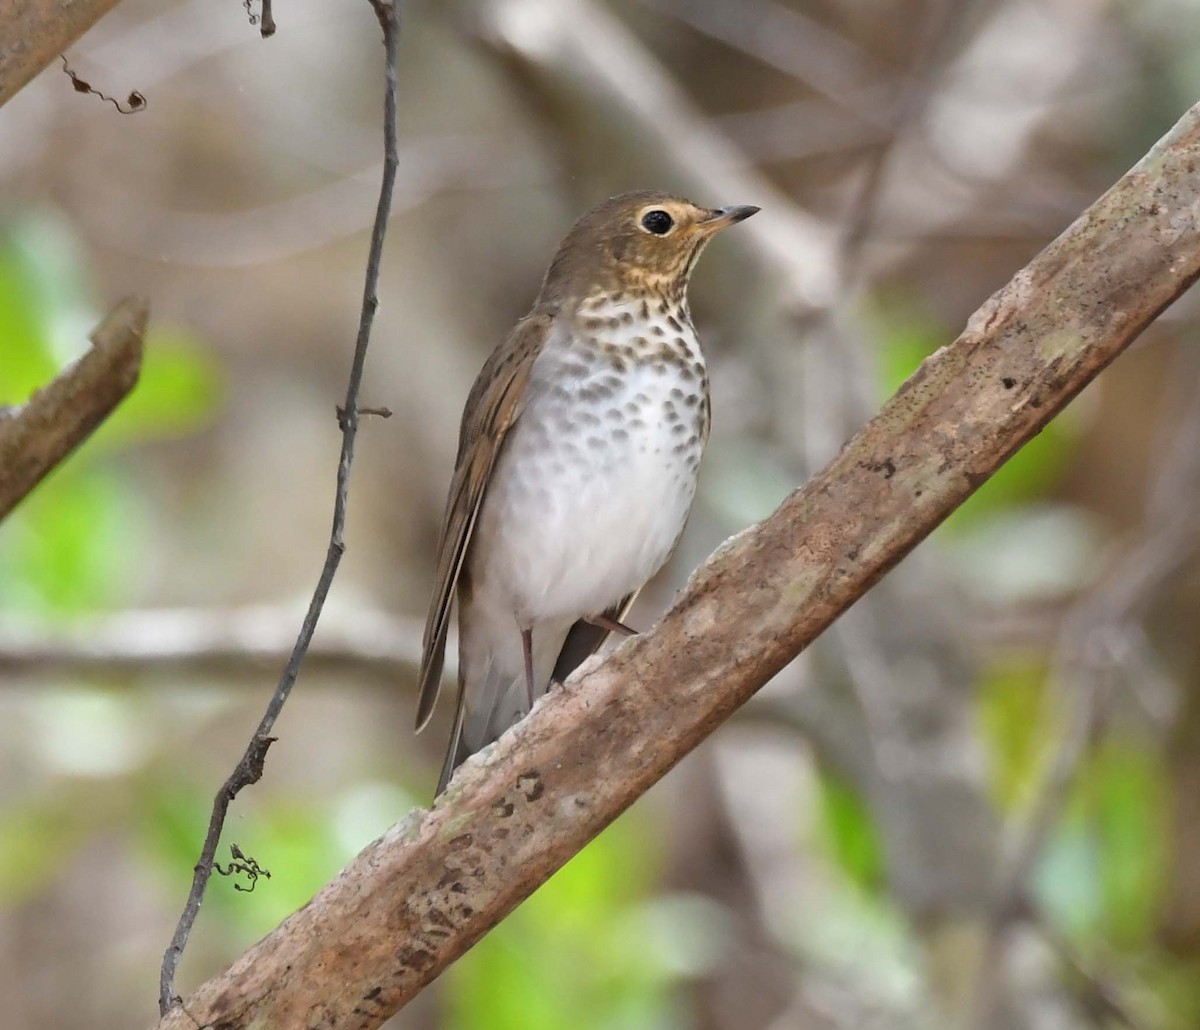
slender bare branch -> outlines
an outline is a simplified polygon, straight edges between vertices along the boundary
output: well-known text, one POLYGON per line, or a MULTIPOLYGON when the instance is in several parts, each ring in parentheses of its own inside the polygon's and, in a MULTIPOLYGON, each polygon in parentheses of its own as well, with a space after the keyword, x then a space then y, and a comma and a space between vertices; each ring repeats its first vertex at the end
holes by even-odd
POLYGON ((396 133, 396 89, 399 24, 398 0, 369 0, 382 28, 385 57, 384 124, 384 167, 369 249, 358 331, 345 399, 337 414, 343 437, 339 460, 330 539, 324 564, 291 655, 264 714, 242 758, 215 796, 208 828, 182 914, 161 962, 159 999, 160 1014, 165 1014, 180 1001, 175 992, 175 973, 205 895, 228 809, 238 792, 261 779, 267 750, 274 739, 270 733, 293 687, 312 639, 345 547, 343 538, 351 470, 360 415, 358 401, 370 334, 378 301, 376 292, 398 163, 396 133))
POLYGON ((906 86, 873 60, 861 47, 801 11, 771 0, 744 1, 735 6, 716 2, 687 4, 681 0, 643 0, 646 6, 682 21, 693 29, 749 55, 787 75, 791 75, 828 100, 852 112, 866 122, 887 129, 893 120, 889 108, 906 86))
POLYGON ((144 335, 148 314, 146 302, 139 298, 127 298, 114 307, 91 335, 92 348, 20 408, 0 409, 0 520, 99 425, 136 384, 141 367, 144 335))
POLYGON ((463 766, 432 811, 418 810, 369 847, 310 903, 195 993, 158 1025, 162 1030, 208 1024, 226 1027, 377 1027, 458 957, 722 722, 892 567, 1056 414, 1200 274, 1200 111, 1197 106, 1138 165, 978 311, 958 340, 932 356, 823 472, 790 496, 770 518, 726 542, 689 582, 660 626, 581 668, 566 689, 547 695, 528 718, 463 766))
MULTIPOLYGON (((367 183, 379 180, 383 163, 377 162, 350 170, 333 168, 334 179, 309 191, 238 212, 194 212, 162 207, 118 181, 92 183, 98 203, 84 214, 89 229, 108 245, 138 256, 201 267, 230 268, 260 264, 319 249, 367 229, 373 216, 371 196, 365 192, 367 183)), ((401 159, 391 215, 414 209, 443 191, 535 183, 538 172, 516 146, 500 138, 440 134, 407 141, 399 151, 401 159)))

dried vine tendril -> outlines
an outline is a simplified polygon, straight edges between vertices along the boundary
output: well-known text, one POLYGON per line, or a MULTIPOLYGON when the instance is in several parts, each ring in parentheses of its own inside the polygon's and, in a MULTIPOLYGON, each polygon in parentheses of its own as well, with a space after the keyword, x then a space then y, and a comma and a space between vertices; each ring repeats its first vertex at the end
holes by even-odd
POLYGON ((242 0, 242 5, 246 13, 248 21, 251 26, 257 26, 261 24, 260 35, 265 39, 273 35, 276 28, 271 7, 271 0, 260 0, 261 14, 256 14, 252 6, 253 0, 242 0))
POLYGON ((93 95, 113 105, 121 114, 136 114, 146 109, 147 101, 143 94, 137 90, 131 91, 124 104, 112 97, 96 89, 76 74, 69 65, 65 54, 60 54, 64 71, 68 76, 75 91, 81 93, 93 95))
POLYGON ((231 861, 224 867, 214 861, 213 866, 215 872, 222 876, 229 877, 243 875, 248 878, 248 885, 237 883, 232 884, 235 890, 249 893, 253 891, 260 877, 270 879, 271 875, 269 871, 261 867, 255 859, 244 854, 235 842, 230 845, 231 861))

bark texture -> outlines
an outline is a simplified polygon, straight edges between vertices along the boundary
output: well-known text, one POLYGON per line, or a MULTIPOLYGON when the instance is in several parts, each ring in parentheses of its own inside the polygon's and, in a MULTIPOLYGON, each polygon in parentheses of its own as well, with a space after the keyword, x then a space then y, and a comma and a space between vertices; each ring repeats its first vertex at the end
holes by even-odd
POLYGON ((96 428, 135 385, 141 368, 144 331, 148 315, 145 301, 129 297, 112 310, 91 335, 92 348, 22 406, 0 410, 0 519, 4 518, 21 499, 96 428))
POLYGON ((1197 106, 1130 172, 977 312, 957 341, 934 354, 822 472, 787 499, 771 517, 727 541, 690 580, 659 627, 580 669, 569 689, 553 692, 515 729, 463 767, 432 811, 418 810, 369 847, 318 896, 162 1020, 161 1028, 376 1028, 458 957, 722 722, 890 569, 1056 414, 1200 274, 1200 113, 1197 106))
POLYGON ((0 107, 5 103, 115 5, 119 0, 6 0, 0 7, 0 107))

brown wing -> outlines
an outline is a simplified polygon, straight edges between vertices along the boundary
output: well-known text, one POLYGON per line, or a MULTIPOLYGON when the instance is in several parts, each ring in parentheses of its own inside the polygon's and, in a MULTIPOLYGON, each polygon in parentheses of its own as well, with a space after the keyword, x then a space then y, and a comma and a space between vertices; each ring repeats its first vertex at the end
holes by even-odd
POLYGON ((458 454, 439 542, 434 591, 424 633, 416 727, 418 731, 428 722, 439 691, 451 606, 478 515, 498 455, 508 433, 524 406, 526 386, 533 363, 544 346, 552 323, 553 312, 536 311, 519 322, 505 342, 491 354, 477 378, 466 403, 460 430, 458 454))
MULTIPOLYGON (((597 651, 609 635, 609 631, 581 620, 574 623, 569 632, 557 659, 552 675, 554 681, 561 683, 586 659, 597 651)), ((635 591, 608 609, 604 614, 618 622, 623 622, 628 612, 632 607, 639 591, 635 591)))

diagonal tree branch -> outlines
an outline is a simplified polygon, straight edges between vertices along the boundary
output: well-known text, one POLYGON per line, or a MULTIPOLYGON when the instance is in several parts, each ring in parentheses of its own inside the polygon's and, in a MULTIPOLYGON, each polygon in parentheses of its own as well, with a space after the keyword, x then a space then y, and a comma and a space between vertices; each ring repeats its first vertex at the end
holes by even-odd
POLYGON ((143 340, 148 314, 146 302, 139 298, 127 298, 114 307, 90 336, 92 348, 20 407, 0 410, 0 520, 101 423, 136 384, 142 363, 143 340))
POLYGON ((158 1025, 163 1030, 196 1026, 376 1028, 458 957, 702 740, 875 583, 1057 413, 1200 275, 1200 112, 1198 105, 1130 172, 977 312, 960 338, 931 357, 819 475, 789 497, 769 519, 727 541, 693 577, 659 627, 580 669, 568 689, 549 694, 527 719, 466 765, 431 811, 416 811, 369 847, 311 902, 190 997, 158 1025))

